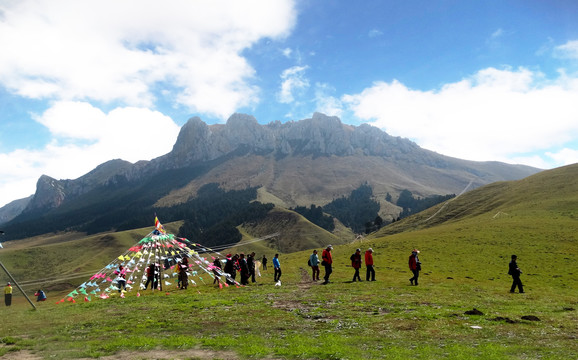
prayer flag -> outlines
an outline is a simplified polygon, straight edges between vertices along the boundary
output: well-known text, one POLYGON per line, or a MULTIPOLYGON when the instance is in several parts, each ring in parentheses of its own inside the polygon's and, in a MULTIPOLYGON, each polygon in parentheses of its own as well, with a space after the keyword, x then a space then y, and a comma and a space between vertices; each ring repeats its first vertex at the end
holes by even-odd
POLYGON ((163 234, 166 234, 166 230, 165 232, 163 225, 160 222, 156 216, 155 217, 155 226, 158 231, 163 234))

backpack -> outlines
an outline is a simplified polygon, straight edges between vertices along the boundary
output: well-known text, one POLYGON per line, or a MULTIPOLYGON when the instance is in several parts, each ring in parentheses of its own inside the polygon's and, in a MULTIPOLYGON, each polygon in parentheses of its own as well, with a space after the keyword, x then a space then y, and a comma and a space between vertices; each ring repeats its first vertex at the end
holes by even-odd
POLYGON ((312 266, 311 263, 310 257, 308 260, 308 266, 312 266))

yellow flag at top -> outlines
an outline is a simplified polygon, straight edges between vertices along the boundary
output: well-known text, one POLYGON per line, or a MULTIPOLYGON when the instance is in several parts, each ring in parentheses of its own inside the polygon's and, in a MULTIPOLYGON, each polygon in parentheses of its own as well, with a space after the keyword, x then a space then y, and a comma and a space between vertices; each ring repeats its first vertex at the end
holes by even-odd
POLYGON ((155 217, 155 226, 158 231, 163 234, 166 234, 166 232, 163 226, 160 222, 156 216, 155 217))

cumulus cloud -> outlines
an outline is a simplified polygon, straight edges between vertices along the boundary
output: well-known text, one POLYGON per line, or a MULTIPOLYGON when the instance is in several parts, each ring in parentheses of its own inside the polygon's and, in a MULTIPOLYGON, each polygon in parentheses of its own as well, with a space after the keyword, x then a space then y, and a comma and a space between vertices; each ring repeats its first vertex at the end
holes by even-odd
POLYGON ((120 2, 111 0, 93 1, 40 0, 5 2, 0 8, 3 15, 0 21, 0 82, 13 93, 30 98, 41 99, 120 101, 129 106, 151 106, 160 94, 154 90, 159 86, 171 86, 171 96, 182 105, 194 110, 226 118, 238 108, 258 101, 258 89, 250 83, 255 71, 241 55, 242 51, 263 38, 280 38, 287 35, 296 20, 292 1, 216 1, 202 2, 179 0, 163 3, 156 1, 128 0, 120 2))
POLYGON ((107 114, 85 102, 59 102, 42 114, 37 116, 36 120, 47 128, 53 136, 51 142, 44 148, 36 150, 19 149, 5 154, 0 154, 0 161, 3 165, 0 180, 0 203, 3 204, 12 199, 26 197, 34 191, 36 180, 43 174, 58 178, 76 178, 90 171, 100 164, 114 158, 119 158, 133 162, 152 159, 171 150, 180 129, 171 118, 160 113, 143 108, 126 107, 114 109, 107 114))
POLYGON ((294 66, 283 71, 281 75, 282 82, 280 90, 278 94, 278 100, 282 103, 291 103, 295 101, 295 93, 300 93, 309 88, 310 84, 308 79, 306 78, 305 73, 309 66, 294 66))
MULTIPOLYGON (((342 100, 347 104, 357 117, 385 130, 392 135, 410 138, 423 147, 444 154, 460 158, 483 161, 488 160, 498 160, 509 162, 515 158, 531 159, 531 152, 563 145, 578 135, 578 108, 575 104, 578 97, 578 79, 561 74, 556 80, 546 81, 541 73, 522 68, 516 70, 488 68, 458 82, 447 84, 437 90, 424 91, 411 89, 398 81, 386 82, 377 82, 359 94, 342 96, 342 100)), ((534 159, 533 165, 540 166, 553 159, 560 161, 571 158, 561 154, 550 159, 534 159)))

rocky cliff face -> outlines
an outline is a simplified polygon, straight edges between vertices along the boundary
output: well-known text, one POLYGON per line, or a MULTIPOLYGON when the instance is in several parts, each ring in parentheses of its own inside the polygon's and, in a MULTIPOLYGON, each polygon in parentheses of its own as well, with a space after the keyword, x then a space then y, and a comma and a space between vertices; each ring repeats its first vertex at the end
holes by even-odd
POLYGON ((327 116, 316 112, 312 118, 283 124, 279 122, 274 122, 267 125, 260 125, 253 116, 241 114, 235 114, 231 116, 225 125, 207 125, 197 117, 191 119, 183 126, 171 153, 164 159, 173 161, 175 166, 182 166, 191 162, 213 160, 229 153, 242 146, 246 147, 257 153, 265 153, 272 152, 284 156, 301 154, 320 156, 328 156, 332 155, 343 156, 357 154, 383 156, 392 156, 404 154, 421 149, 414 143, 406 139, 392 137, 378 129, 368 125, 357 127, 342 124, 339 118, 327 116))

